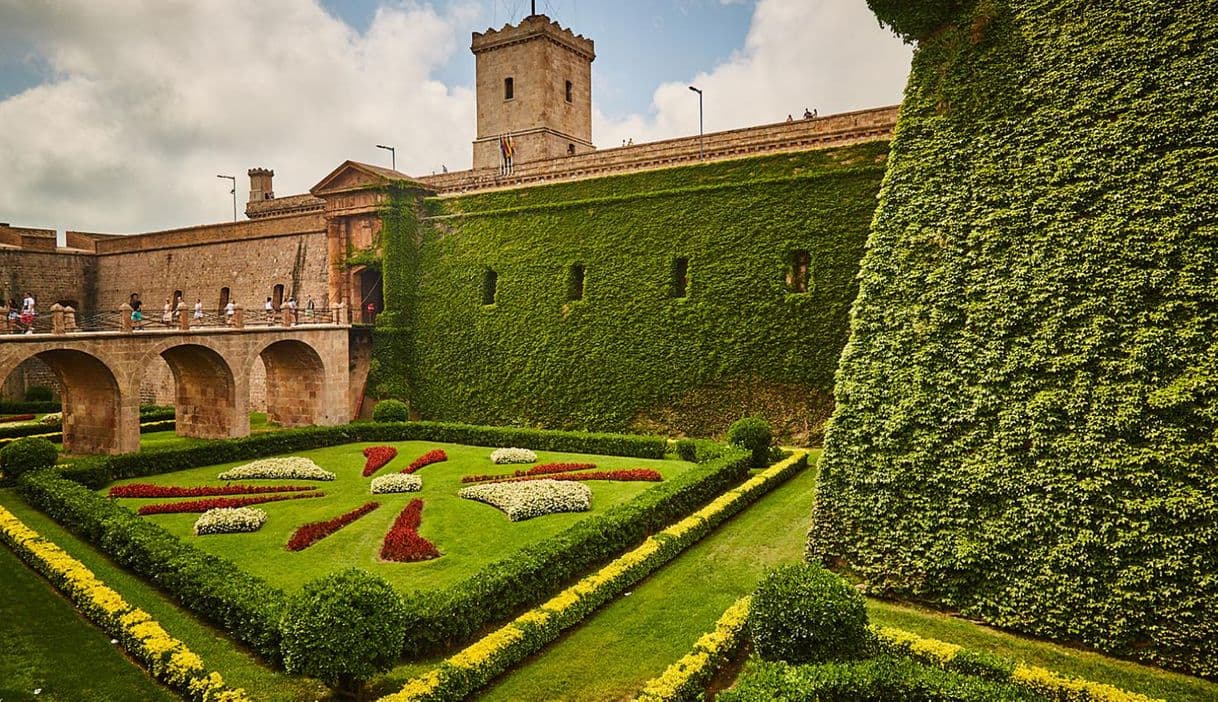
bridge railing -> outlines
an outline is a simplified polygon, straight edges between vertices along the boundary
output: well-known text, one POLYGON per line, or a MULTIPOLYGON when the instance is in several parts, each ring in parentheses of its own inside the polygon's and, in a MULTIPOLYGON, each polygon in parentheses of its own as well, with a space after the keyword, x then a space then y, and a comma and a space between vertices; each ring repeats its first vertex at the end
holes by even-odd
POLYGON ((176 310, 150 315, 142 310, 138 314, 126 303, 119 310, 78 313, 70 306, 53 305, 49 314, 36 315, 32 317, 3 315, 3 335, 64 335, 95 332, 137 333, 154 330, 188 332, 194 330, 240 329, 254 327, 270 328, 301 327, 325 325, 350 326, 350 313, 342 302, 331 308, 299 309, 294 310, 285 305, 278 310, 247 311, 240 306, 218 311, 201 310, 197 312, 182 303, 176 310))

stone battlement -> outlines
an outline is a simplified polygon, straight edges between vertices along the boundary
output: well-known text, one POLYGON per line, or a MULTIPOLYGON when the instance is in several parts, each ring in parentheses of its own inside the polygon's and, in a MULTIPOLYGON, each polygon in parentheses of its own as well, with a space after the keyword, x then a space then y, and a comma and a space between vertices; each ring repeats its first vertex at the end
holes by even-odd
POLYGON ((543 38, 576 53, 590 61, 595 59, 594 42, 563 27, 545 15, 528 16, 518 25, 505 24, 503 28, 498 30, 491 28, 482 33, 474 32, 472 36, 471 50, 475 55, 484 52, 523 42, 537 38, 543 38))
POLYGON ((671 139, 630 146, 602 149, 593 152, 517 164, 512 175, 502 176, 497 168, 472 169, 417 178, 440 195, 605 176, 619 173, 668 167, 692 162, 724 160, 785 151, 801 151, 890 138, 896 123, 899 107, 891 106, 732 130, 671 139))

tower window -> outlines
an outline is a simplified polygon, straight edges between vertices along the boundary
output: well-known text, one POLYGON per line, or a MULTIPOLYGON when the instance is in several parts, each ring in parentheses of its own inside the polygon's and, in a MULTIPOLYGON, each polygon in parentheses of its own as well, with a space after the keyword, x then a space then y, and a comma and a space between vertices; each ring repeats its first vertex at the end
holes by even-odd
POLYGON ((484 271, 482 286, 482 305, 493 305, 496 303, 497 289, 497 272, 492 269, 488 269, 484 271))
POLYGON ((581 263, 576 263, 571 266, 568 279, 568 300, 574 301, 583 299, 584 295, 585 273, 585 266, 581 263))
POLYGON ((684 298, 688 297, 688 271, 689 259, 686 257, 678 257, 673 260, 672 273, 670 289, 670 296, 674 298, 684 298))
POLYGON ((565 99, 567 103, 573 102, 573 85, 572 81, 568 80, 565 83, 565 99))
POLYGON ((788 291, 792 293, 808 293, 810 274, 810 253, 806 250, 795 250, 790 252, 789 263, 789 269, 787 273, 787 283, 788 291))
POLYGON ((506 77, 504 80, 504 100, 510 100, 514 98, 514 82, 513 77, 506 77))

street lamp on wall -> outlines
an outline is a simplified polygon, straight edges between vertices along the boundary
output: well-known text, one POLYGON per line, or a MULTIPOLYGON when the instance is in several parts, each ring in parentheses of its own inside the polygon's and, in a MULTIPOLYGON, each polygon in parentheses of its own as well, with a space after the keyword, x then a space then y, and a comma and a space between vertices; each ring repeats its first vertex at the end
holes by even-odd
POLYGON ((222 175, 216 175, 217 178, 230 180, 232 186, 230 193, 232 195, 233 211, 233 221, 237 222, 236 182, 236 178, 234 176, 222 175))
POLYGON ((385 145, 377 144, 376 148, 387 150, 391 153, 391 169, 396 171, 396 153, 394 147, 385 145))
POLYGON ((703 117, 703 90, 691 85, 689 89, 698 94, 699 100, 699 156, 700 160, 704 159, 704 140, 703 117))

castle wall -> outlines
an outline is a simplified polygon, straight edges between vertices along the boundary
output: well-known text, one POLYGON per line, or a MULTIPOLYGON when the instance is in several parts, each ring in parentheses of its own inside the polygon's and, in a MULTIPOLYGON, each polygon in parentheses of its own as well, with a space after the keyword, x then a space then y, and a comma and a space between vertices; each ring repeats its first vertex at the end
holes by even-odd
POLYGON ((11 297, 20 304, 23 293, 29 291, 35 296, 39 313, 48 314, 51 306, 57 302, 69 302, 79 308, 89 308, 95 305, 96 286, 95 259, 90 255, 82 253, 56 252, 53 247, 53 238, 51 251, 18 249, 0 247, 0 292, 6 304, 11 297))

